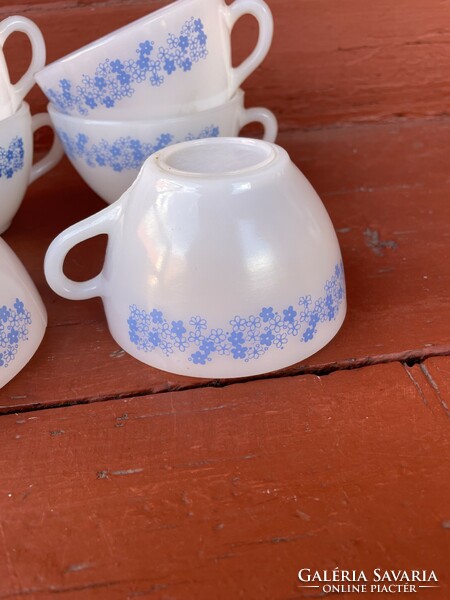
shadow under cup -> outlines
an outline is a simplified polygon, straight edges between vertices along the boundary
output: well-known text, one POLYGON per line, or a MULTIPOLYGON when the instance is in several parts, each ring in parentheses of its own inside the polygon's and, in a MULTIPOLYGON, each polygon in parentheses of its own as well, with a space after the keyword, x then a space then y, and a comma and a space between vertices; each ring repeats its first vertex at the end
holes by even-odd
POLYGON ((104 200, 108 203, 114 202, 129 188, 136 178, 143 163, 151 154, 175 143, 197 139, 216 137, 236 137, 244 126, 251 123, 260 123, 263 127, 263 139, 272 142, 276 139, 278 127, 276 119, 272 112, 265 108, 244 108, 244 93, 240 89, 232 99, 215 108, 172 119, 162 119, 142 121, 109 121, 95 120, 62 114, 49 104, 48 111, 66 153, 72 164, 87 184, 104 200))

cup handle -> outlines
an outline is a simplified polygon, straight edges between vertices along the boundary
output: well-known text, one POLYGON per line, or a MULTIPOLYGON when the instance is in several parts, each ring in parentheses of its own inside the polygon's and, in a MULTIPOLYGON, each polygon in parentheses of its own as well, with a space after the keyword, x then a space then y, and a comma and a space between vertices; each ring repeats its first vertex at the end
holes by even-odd
POLYGON ((242 83, 262 62, 270 49, 273 35, 273 18, 269 6, 262 0, 236 0, 229 7, 230 29, 232 29, 237 20, 242 16, 248 13, 257 19, 259 26, 259 34, 257 43, 252 53, 237 67, 232 70, 232 75, 231 82, 232 88, 229 95, 233 95, 242 83))
POLYGON ((15 85, 12 85, 13 94, 11 100, 14 113, 20 105, 23 99, 35 83, 35 73, 45 66, 46 56, 46 49, 44 39, 42 33, 35 23, 26 17, 18 16, 11 16, 1 22, 0 27, 0 45, 2 48, 7 38, 14 32, 21 32, 27 35, 30 41, 32 49, 32 58, 29 66, 26 72, 15 85))
POLYGON ((102 272, 93 278, 82 282, 77 282, 70 279, 63 273, 63 267, 66 256, 71 249, 81 242, 101 234, 111 235, 115 224, 122 211, 120 201, 114 204, 80 222, 73 225, 57 236, 50 245, 45 256, 44 267, 45 276, 49 285, 54 292, 65 298, 73 300, 82 300, 104 295, 105 279, 102 272))
POLYGON ((278 124, 275 116, 269 109, 258 107, 254 107, 256 108, 244 109, 243 108, 239 116, 239 128, 241 129, 249 123, 258 122, 262 124, 264 129, 263 140, 273 143, 275 142, 278 132, 278 124))
POLYGON ((33 134, 42 127, 47 126, 51 128, 53 132, 53 143, 48 153, 41 159, 33 165, 30 172, 29 181, 30 184, 53 168, 61 159, 64 153, 63 148, 55 131, 49 116, 48 113, 40 113, 32 116, 31 126, 33 134))

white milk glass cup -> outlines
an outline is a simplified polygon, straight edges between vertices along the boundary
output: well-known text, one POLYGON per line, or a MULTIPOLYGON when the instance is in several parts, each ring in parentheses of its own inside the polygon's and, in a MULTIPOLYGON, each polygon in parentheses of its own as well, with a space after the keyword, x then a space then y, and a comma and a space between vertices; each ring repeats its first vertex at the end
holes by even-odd
POLYGON ((212 138, 173 145, 154 154, 145 162, 135 183, 116 203, 61 233, 48 249, 44 267, 47 280, 55 292, 66 298, 79 300, 98 296, 102 297, 111 335, 123 349, 143 362, 166 371, 199 377, 243 377, 276 370, 297 362, 316 352, 331 340, 342 324, 346 310, 345 284, 341 255, 335 232, 327 212, 315 191, 282 148, 264 141, 241 138, 212 138), (104 267, 101 273, 90 281, 74 282, 63 274, 63 264, 67 252, 78 243, 98 234, 109 235, 104 267))
POLYGON ((34 76, 36 72, 44 67, 46 58, 46 50, 44 40, 41 32, 34 22, 25 17, 19 16, 12 16, 3 20, 0 24, 0 120, 10 116, 17 110, 25 96, 35 83, 34 76), (7 66, 3 52, 3 47, 8 37, 14 32, 21 32, 27 35, 30 41, 32 50, 32 57, 31 62, 26 72, 15 85, 11 83, 7 66))
POLYGON ((65 115, 59 112, 49 103, 48 110, 51 119, 72 164, 87 184, 106 202, 111 203, 118 199, 130 186, 136 178, 143 163, 148 156, 168 145, 188 140, 210 137, 227 136, 237 136, 242 127, 254 122, 263 124, 263 139, 274 143, 277 133, 277 121, 272 112, 265 108, 244 108, 244 93, 239 89, 232 99, 215 108, 176 118, 164 118, 142 121, 103 121, 65 115))
POLYGON ((46 311, 38 292, 28 273, 18 258, 5 242, 0 237, 0 388, 10 381, 29 361, 39 346, 46 330, 47 320, 46 311))
POLYGON ((26 102, 23 102, 19 110, 9 117, 0 121, 0 233, 4 232, 10 225, 13 218, 20 206, 28 186, 56 165, 63 156, 63 149, 56 134, 51 147, 47 154, 33 165, 33 136, 35 131, 45 126, 53 128, 50 118, 47 113, 42 113, 31 116, 29 106, 26 102))
POLYGON ((270 48, 273 31, 273 19, 269 8, 263 0, 236 0, 229 6, 222 0, 179 0, 117 30, 49 65, 36 74, 37 82, 57 110, 64 113, 103 119, 142 119, 187 114, 219 105, 232 97, 242 83, 260 64, 270 48), (230 36, 233 25, 244 14, 252 14, 259 22, 259 36, 256 46, 250 55, 237 67, 232 68, 230 36))

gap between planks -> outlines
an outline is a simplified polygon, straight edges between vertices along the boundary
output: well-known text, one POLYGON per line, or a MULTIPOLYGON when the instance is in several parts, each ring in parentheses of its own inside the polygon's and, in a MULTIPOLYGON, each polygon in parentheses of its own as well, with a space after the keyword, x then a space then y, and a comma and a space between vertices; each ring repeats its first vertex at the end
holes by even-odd
MULTIPOLYGON (((287 368, 281 371, 250 377, 230 379, 207 380, 190 384, 168 385, 163 389, 155 390, 149 389, 123 394, 92 397, 60 402, 56 401, 52 404, 40 404, 9 407, 5 406, 0 408, 0 416, 40 411, 66 407, 142 397, 183 391, 187 391, 211 387, 222 388, 237 384, 242 384, 262 380, 269 380, 306 375, 312 375, 323 377, 339 371, 348 371, 367 367, 398 362, 408 368, 418 363, 426 376, 427 369, 424 363, 427 359, 446 356, 450 356, 450 345, 436 346, 403 352, 350 359, 313 366, 304 366, 300 365, 287 368)), ((447 412, 450 418, 450 411, 446 405, 447 412)))

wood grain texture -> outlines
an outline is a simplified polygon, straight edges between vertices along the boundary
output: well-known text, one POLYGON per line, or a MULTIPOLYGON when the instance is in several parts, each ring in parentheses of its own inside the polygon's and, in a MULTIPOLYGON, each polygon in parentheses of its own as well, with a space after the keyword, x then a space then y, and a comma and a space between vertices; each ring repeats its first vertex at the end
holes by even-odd
MULTIPOLYGON (((345 264, 349 301, 349 312, 343 328, 333 342, 290 372, 332 369, 407 357, 412 350, 418 356, 450 352, 450 328, 449 315, 450 264, 442 258, 450 254, 450 231, 449 182, 446 155, 442 150, 450 136, 450 121, 441 120, 391 125, 364 125, 285 134, 279 140, 319 191, 337 229, 345 264)), ((5 238, 23 260, 38 285, 49 312, 49 328, 43 343, 28 367, 0 392, 0 411, 7 412, 45 404, 95 400, 204 385, 204 381, 171 375, 148 367, 124 354, 110 337, 100 301, 71 302, 58 297, 46 286, 42 267, 45 251, 51 241, 61 230, 104 206, 65 162, 30 188, 23 207, 5 238)), ((68 275, 81 279, 92 276, 102 267, 104 240, 98 239, 73 251, 66 262, 68 275)))
MULTIPOLYGON (((450 5, 440 0, 377 0, 368 3, 357 0, 268 0, 275 19, 275 34, 271 52, 260 68, 244 84, 250 105, 265 104, 278 115, 282 129, 342 122, 392 119, 400 116, 419 117, 448 114, 450 52, 449 51, 450 31, 446 24, 450 21, 450 5)), ((107 33, 168 3, 164 0, 149 1, 87 0, 52 0, 35 2, 30 0, 19 3, 4 2, 0 7, 0 18, 15 12, 26 14, 41 27, 47 42, 48 60, 52 61, 107 33)), ((237 27, 234 43, 236 61, 247 54, 255 38, 255 24, 249 19, 237 27)), ((13 52, 9 61, 13 72, 22 71, 26 63, 22 52, 13 52)), ((30 101, 37 111, 45 108, 44 96, 35 89, 30 96, 30 101)))
POLYGON ((447 356, 408 368, 397 363, 332 374, 326 377, 304 376, 153 396, 1 417, 0 456, 0 546, 6 559, 0 562, 0 599, 27 596, 40 600, 57 594, 65 598, 131 599, 143 596, 165 599, 190 600, 244 598, 248 600, 281 600, 319 596, 298 588, 296 575, 299 568, 328 569, 418 568, 435 570, 442 586, 425 597, 446 600, 450 595, 448 557, 450 551, 448 466, 450 459, 450 418, 422 369, 427 367, 446 402, 450 403, 449 386, 450 360, 447 356))

